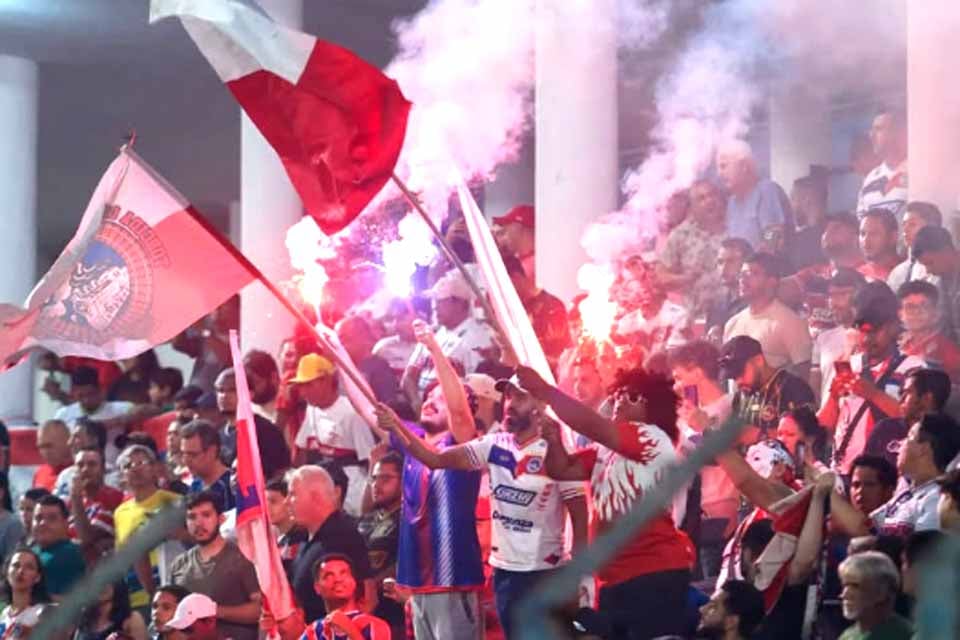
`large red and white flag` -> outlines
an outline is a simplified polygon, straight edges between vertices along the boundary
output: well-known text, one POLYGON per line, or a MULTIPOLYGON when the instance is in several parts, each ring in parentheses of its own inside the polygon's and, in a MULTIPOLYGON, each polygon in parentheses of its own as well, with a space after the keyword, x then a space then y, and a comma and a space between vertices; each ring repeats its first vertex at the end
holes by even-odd
POLYGON ((97 186, 73 238, 30 295, 24 308, 0 304, 0 356, 5 367, 15 365, 32 348, 42 347, 61 355, 85 356, 107 361, 128 358, 169 340, 228 299, 255 278, 206 228, 206 224, 187 200, 132 151, 125 148, 110 165, 97 186))
POLYGON ((326 234, 336 233, 355 219, 390 179, 402 147, 410 105, 395 82, 350 51, 295 30, 279 26, 264 15, 236 0, 151 0, 150 22, 173 16, 178 17, 189 35, 247 114, 279 156, 306 209, 326 234))
POLYGON ((265 486, 253 413, 243 362, 236 331, 231 331, 229 337, 237 390, 237 447, 236 472, 237 496, 236 537, 240 550, 254 566, 264 599, 265 609, 269 611, 276 620, 283 620, 292 614, 295 609, 292 592, 284 571, 281 558, 266 511, 265 486))

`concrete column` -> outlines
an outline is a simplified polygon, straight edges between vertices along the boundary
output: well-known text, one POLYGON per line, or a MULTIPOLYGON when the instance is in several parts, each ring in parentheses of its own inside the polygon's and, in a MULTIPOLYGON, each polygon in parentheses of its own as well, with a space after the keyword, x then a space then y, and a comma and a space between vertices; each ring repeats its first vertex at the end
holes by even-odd
POLYGON ((788 194, 795 179, 807 175, 811 164, 830 166, 832 157, 830 109, 827 95, 818 96, 809 91, 809 87, 794 87, 793 90, 774 88, 769 103, 770 161, 770 175, 788 194))
MULTIPOLYGON (((244 253, 275 283, 289 279, 292 273, 284 240, 287 229, 303 216, 303 207, 276 154, 246 115, 241 115, 241 186, 240 245, 244 253)), ((292 333, 294 320, 258 282, 245 289, 241 299, 241 344, 244 351, 257 348, 276 356, 281 341, 292 333)), ((301 29, 303 16, 303 0, 261 0, 260 4, 276 23, 296 29, 301 29)))
MULTIPOLYGON (((3 230, 0 234, 0 254, 3 258, 3 266, 0 270, 0 301, 22 305, 36 282, 37 229, 36 224, 37 144, 37 100, 38 66, 33 60, 0 55, 0 169, 0 201, 4 206, 3 230)), ((32 420, 32 363, 24 363, 0 376, 0 419, 13 423, 32 420)))
POLYGON ((579 242, 587 225, 598 216, 614 211, 618 205, 618 117, 616 0, 592 0, 588 2, 537 0, 536 56, 535 204, 537 213, 536 268, 539 284, 568 303, 577 292, 576 271, 587 260, 579 242))
POLYGON ((909 195, 911 200, 924 200, 936 203, 944 213, 946 226, 956 234, 957 212, 960 207, 960 144, 960 87, 956 83, 951 52, 956 48, 956 36, 960 29, 960 8, 954 0, 929 0, 921 3, 907 2, 907 81, 909 148, 909 195))

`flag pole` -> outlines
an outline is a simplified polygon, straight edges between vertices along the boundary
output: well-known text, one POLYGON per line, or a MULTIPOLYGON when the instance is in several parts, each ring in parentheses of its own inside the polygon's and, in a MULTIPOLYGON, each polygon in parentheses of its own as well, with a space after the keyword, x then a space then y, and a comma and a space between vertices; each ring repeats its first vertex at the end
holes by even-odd
POLYGON ((187 213, 214 238, 259 281, 263 284, 285 309, 291 313, 296 319, 306 326, 311 333, 326 350, 331 358, 341 370, 347 375, 369 402, 375 406, 379 402, 369 389, 366 382, 358 378, 338 354, 335 348, 298 307, 238 248, 220 230, 215 227, 198 211, 192 205, 187 207, 187 213))
POLYGON ((459 271, 472 291, 479 301, 488 320, 501 339, 501 348, 509 350, 513 360, 518 361, 508 336, 495 313, 489 301, 462 261, 455 253, 417 197, 409 188, 396 174, 392 173, 391 178, 403 194, 406 199, 419 214, 437 240, 445 255, 459 271))

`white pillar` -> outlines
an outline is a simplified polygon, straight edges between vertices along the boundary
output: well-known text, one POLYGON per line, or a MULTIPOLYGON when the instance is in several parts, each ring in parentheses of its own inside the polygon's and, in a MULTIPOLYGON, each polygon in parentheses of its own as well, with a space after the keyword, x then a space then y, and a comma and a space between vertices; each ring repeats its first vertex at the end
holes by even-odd
POLYGON ((909 148, 909 195, 911 200, 924 200, 936 203, 944 213, 948 228, 956 234, 956 212, 960 205, 960 144, 960 88, 956 81, 951 52, 956 48, 956 37, 960 30, 960 9, 955 0, 928 0, 919 3, 907 2, 907 81, 909 148))
POLYGON ((536 269, 540 285, 568 303, 577 292, 576 271, 587 259, 579 242, 588 224, 599 216, 616 210, 618 205, 618 118, 616 0, 564 1, 538 0, 536 21, 536 73, 535 202, 537 218, 536 269))
MULTIPOLYGON (((0 158, 0 197, 4 210, 0 247, 3 263, 0 269, 0 301, 23 305, 36 280, 36 257, 37 239, 36 216, 37 149, 37 94, 38 68, 34 61, 16 57, 0 55, 0 158)), ((32 364, 28 362, 0 375, 0 418, 13 422, 32 419, 32 364)))
MULTIPOLYGON (((284 240, 287 229, 303 216, 303 207, 277 155, 246 115, 241 115, 241 199, 240 244, 243 251, 267 276, 277 283, 289 279, 292 273, 284 240)), ((288 311, 282 308, 261 284, 255 283, 243 292, 241 302, 241 342, 243 351, 258 348, 276 356, 281 341, 292 333, 294 322, 288 311)), ((303 0, 261 0, 260 4, 277 23, 296 29, 302 28, 303 0)))
POLYGON ((816 95, 806 87, 794 87, 792 91, 779 87, 774 89, 769 102, 770 164, 770 177, 788 193, 794 180, 808 174, 811 163, 830 166, 832 158, 831 135, 831 122, 828 98, 824 95, 816 95))

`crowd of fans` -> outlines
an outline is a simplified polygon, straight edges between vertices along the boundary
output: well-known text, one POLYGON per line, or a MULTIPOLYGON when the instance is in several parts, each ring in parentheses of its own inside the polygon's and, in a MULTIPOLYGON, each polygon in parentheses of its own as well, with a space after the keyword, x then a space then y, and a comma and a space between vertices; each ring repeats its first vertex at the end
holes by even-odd
MULTIPOLYGON (((440 258, 425 274, 419 296, 389 301, 382 309, 338 299, 335 317, 324 316, 379 401, 372 415, 347 398, 335 360, 302 331, 284 341, 277 355, 250 350, 242 360, 253 403, 268 512, 298 612, 279 620, 264 605, 256 571, 236 545, 237 378, 230 362, 226 331, 237 323, 236 304, 229 303, 172 342, 196 361, 190 374, 161 366, 152 351, 118 364, 46 355, 40 366, 69 375, 68 390, 49 379, 43 390, 63 406, 35 432, 42 464, 14 511, 10 486, 0 474, 0 552, 5 560, 0 638, 23 638, 87 572, 169 504, 185 503, 185 525, 100 594, 63 638, 254 639, 269 632, 284 638, 410 638, 436 640, 514 637, 527 621, 514 616, 515 606, 599 535, 609 530, 710 432, 734 418, 742 426, 738 443, 701 469, 695 480, 551 613, 558 634, 588 638, 912 638, 915 603, 925 595, 917 572, 948 537, 960 534, 960 429, 950 405, 955 381, 960 381, 960 256, 934 204, 907 201, 906 130, 902 113, 887 109, 877 113, 870 136, 875 157, 857 163, 866 174, 858 201, 843 212, 827 213, 827 176, 819 171, 796 179, 788 197, 780 186, 761 177, 745 144, 726 145, 718 153, 715 178, 703 178, 670 199, 654 250, 624 257, 611 295, 619 310, 610 328, 583 327, 578 299, 570 308, 534 283, 534 208, 520 206, 493 222, 505 265, 556 376, 556 386, 511 359, 460 273, 440 258)), ((448 241, 476 274, 464 226, 455 214, 443 227, 448 241)))

